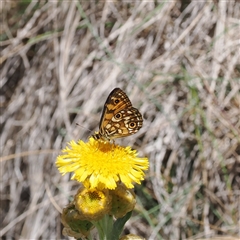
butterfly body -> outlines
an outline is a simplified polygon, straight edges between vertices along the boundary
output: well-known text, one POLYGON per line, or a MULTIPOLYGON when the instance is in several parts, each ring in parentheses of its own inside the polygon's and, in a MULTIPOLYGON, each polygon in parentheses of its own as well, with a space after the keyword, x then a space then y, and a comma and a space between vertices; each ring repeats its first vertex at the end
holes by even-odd
POLYGON ((100 121, 99 128, 99 132, 96 132, 92 137, 97 140, 100 139, 104 141, 109 141, 114 139, 128 136, 133 134, 137 132, 142 126, 143 121, 141 113, 137 109, 133 107, 127 95, 119 88, 115 88, 109 95, 105 103, 100 121))

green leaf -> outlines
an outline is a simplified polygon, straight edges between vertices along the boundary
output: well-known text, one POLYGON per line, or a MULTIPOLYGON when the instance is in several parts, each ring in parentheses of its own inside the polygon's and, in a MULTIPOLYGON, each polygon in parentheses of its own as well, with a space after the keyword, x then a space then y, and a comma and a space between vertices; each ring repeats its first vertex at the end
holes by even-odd
POLYGON ((121 233, 122 233, 125 223, 128 221, 132 214, 132 211, 128 212, 124 217, 118 219, 114 222, 111 237, 112 240, 118 240, 121 233))

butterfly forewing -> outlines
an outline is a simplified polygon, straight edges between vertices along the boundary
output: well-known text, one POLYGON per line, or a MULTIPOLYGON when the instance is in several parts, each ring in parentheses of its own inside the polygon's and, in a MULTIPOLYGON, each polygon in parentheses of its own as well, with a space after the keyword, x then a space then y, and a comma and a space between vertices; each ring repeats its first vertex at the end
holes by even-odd
POLYGON ((137 109, 133 107, 127 95, 119 88, 115 88, 109 95, 105 103, 100 122, 99 127, 99 132, 93 135, 94 139, 111 140, 117 138, 125 137, 133 134, 137 132, 142 126, 143 119, 140 113, 137 109))

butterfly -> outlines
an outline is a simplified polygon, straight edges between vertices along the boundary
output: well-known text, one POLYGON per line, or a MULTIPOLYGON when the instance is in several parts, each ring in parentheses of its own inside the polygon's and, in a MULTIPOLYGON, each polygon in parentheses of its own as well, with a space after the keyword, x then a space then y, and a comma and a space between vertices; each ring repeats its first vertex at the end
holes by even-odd
POLYGON ((128 136, 134 134, 139 131, 142 126, 143 121, 141 113, 135 108, 133 106, 125 92, 124 92, 119 88, 115 88, 109 95, 104 105, 100 121, 99 128, 99 132, 95 132, 94 136, 92 137, 96 140, 110 141, 114 139, 128 136))

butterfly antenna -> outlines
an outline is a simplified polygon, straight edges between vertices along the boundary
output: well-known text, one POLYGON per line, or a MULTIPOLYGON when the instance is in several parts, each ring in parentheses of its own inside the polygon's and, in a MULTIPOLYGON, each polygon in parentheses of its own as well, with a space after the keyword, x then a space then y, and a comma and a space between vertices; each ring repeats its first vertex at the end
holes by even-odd
POLYGON ((75 124, 78 126, 79 126, 88 131, 91 133, 92 133, 92 130, 89 129, 77 123, 75 124))

